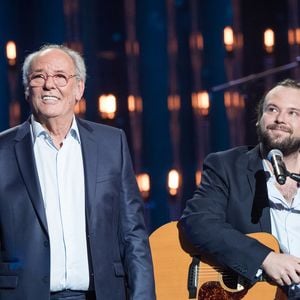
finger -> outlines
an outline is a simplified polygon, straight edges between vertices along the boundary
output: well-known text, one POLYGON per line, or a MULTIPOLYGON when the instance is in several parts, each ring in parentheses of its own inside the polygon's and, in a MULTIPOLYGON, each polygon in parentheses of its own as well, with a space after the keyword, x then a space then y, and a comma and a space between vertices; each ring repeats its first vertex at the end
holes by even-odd
POLYGON ((280 279, 276 279, 275 282, 280 286, 284 286, 284 284, 283 280, 279 278, 280 279))
POLYGON ((287 274, 282 274, 281 277, 281 281, 282 281, 284 285, 291 285, 293 281, 292 280, 287 274))
POLYGON ((300 283, 300 277, 298 273, 296 272, 292 272, 294 273, 289 274, 290 280, 291 278, 292 283, 296 284, 300 283))

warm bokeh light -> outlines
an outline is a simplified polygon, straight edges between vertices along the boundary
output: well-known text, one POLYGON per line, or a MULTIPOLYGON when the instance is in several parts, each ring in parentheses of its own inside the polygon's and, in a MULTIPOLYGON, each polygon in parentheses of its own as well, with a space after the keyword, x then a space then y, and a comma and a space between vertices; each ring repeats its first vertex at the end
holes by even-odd
POLYGON ((199 185, 201 182, 202 175, 202 171, 198 170, 197 170, 195 174, 195 177, 196 185, 199 185))
POLYGON ((271 29, 266 29, 264 33, 264 44, 265 48, 268 53, 272 53, 275 43, 274 31, 271 29))
POLYGON ((173 169, 169 171, 168 176, 168 186, 169 192, 171 196, 175 196, 178 192, 179 187, 180 183, 180 175, 178 171, 174 169, 173 169))
POLYGON ((9 110, 9 121, 10 127, 16 126, 16 125, 20 124, 21 116, 21 107, 19 102, 17 101, 13 101, 10 103, 9 110))
POLYGON ((16 64, 17 51, 16 50, 16 45, 14 41, 8 41, 6 45, 6 54, 8 61, 9 65, 13 65, 12 66, 16 64))
POLYGON ((288 41, 290 45, 296 45, 294 44, 299 45, 300 43, 300 28, 292 28, 294 29, 289 29, 288 32, 288 41))
POLYGON ((79 100, 75 106, 75 107, 74 111, 76 115, 81 115, 81 116, 85 114, 86 110, 86 101, 83 97, 80 101, 79 100))
POLYGON ((139 49, 139 45, 138 41, 126 41, 125 44, 125 48, 127 55, 139 55, 140 50, 139 49))
POLYGON ((143 107, 142 98, 138 96, 129 95, 128 98, 128 111, 131 112, 142 112, 143 107))
POLYGON ((235 43, 237 48, 241 49, 242 48, 243 48, 244 41, 243 34, 241 33, 237 33, 236 36, 236 43, 235 43))
POLYGON ((103 119, 112 119, 115 117, 117 105, 116 102, 116 97, 112 94, 106 94, 108 95, 103 95, 99 96, 98 103, 98 109, 100 114, 103 119))
POLYGON ((245 106, 245 101, 243 96, 236 91, 226 91, 224 94, 224 103, 226 108, 244 108, 245 106))
POLYGON ((226 27, 225 27, 223 32, 224 42, 225 47, 228 52, 232 51, 234 47, 234 35, 232 27, 228 26, 226 27))
POLYGON ((196 32, 192 34, 191 33, 190 40, 190 47, 193 49, 202 50, 204 45, 203 41, 203 37, 201 33, 200 32, 196 32))
POLYGON ((295 35, 296 39, 294 40, 296 40, 296 44, 298 44, 299 46, 300 42, 300 28, 296 28, 295 31, 295 35))
POLYGON ((290 45, 294 45, 295 44, 295 40, 294 31, 293 29, 289 29, 288 32, 288 41, 290 45))
POLYGON ((181 105, 180 100, 180 96, 178 95, 169 95, 168 98, 168 107, 169 111, 177 111, 179 110, 181 105))
POLYGON ((193 109, 201 115, 205 116, 208 115, 209 111, 210 105, 209 95, 207 91, 199 91, 201 92, 192 93, 192 103, 193 109))
POLYGON ((150 188, 150 178, 148 174, 146 173, 141 173, 136 176, 137 181, 140 192, 143 198, 147 198, 149 196, 150 188))

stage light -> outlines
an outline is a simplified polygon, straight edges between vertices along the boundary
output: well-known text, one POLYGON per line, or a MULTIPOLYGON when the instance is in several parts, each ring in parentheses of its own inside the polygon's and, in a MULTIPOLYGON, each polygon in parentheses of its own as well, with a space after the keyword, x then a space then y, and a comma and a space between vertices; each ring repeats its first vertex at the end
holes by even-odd
POLYGON ((264 43, 265 49, 267 53, 272 53, 274 48, 275 42, 274 31, 271 29, 266 29, 264 33, 264 43))
POLYGON ((236 91, 226 91, 224 94, 224 103, 226 108, 244 108, 245 106, 245 104, 244 97, 236 91))
POLYGON ((199 32, 194 32, 196 33, 192 33, 190 37, 190 45, 191 49, 203 50, 204 44, 203 37, 201 33, 199 32))
POLYGON ((179 110, 181 105, 180 100, 180 96, 175 94, 176 95, 169 95, 168 98, 168 107, 169 111, 177 111, 179 110))
POLYGON ((83 97, 81 100, 76 103, 74 111, 76 115, 84 115, 86 111, 86 101, 83 97))
POLYGON ((16 45, 14 41, 8 41, 6 45, 6 54, 8 61, 9 65, 14 66, 16 63, 17 52, 16 49, 16 45))
POLYGON ((173 196, 177 195, 180 184, 180 176, 179 172, 175 169, 173 169, 169 171, 168 176, 168 187, 170 195, 173 196))
POLYGON ((195 174, 195 179, 197 187, 201 182, 202 175, 202 171, 198 170, 197 170, 195 174))
POLYGON ((128 111, 131 112, 142 112, 143 106, 142 102, 142 98, 138 96, 130 95, 128 97, 128 111))
POLYGON ((116 101, 116 97, 112 94, 107 94, 99 96, 98 101, 98 108, 100 115, 103 119, 114 119, 116 112, 117 106, 116 101))
POLYGON ((223 32, 224 42, 225 47, 228 52, 229 52, 233 51, 234 47, 234 35, 232 27, 228 26, 226 27, 225 27, 223 32))
POLYGON ((193 109, 201 115, 203 116, 207 116, 209 112, 210 104, 209 95, 207 91, 200 91, 198 92, 192 93, 192 105, 193 109))
POLYGON ((136 176, 138 186, 141 194, 144 199, 148 197, 149 196, 150 188, 150 178, 148 174, 146 173, 141 173, 136 176))

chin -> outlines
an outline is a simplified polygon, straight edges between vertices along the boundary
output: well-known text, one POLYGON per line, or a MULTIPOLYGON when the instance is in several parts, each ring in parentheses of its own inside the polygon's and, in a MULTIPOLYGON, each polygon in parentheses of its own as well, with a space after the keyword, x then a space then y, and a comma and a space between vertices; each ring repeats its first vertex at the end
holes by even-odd
POLYGON ((51 112, 39 112, 38 115, 44 119, 48 119, 58 117, 59 115, 59 114, 51 112))

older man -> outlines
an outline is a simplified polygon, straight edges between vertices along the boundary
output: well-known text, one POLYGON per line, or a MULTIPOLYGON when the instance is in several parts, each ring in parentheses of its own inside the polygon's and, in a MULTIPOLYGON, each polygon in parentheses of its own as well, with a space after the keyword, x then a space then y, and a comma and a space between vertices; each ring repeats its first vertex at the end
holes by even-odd
POLYGON ((124 299, 148 300, 155 298, 152 264, 146 229, 144 224, 142 203, 137 187, 125 136, 121 130, 79 119, 74 116, 74 107, 83 95, 86 75, 85 64, 79 53, 61 45, 48 45, 26 57, 23 68, 23 78, 26 98, 32 109, 32 114, 26 122, 15 128, 10 129, 0 134, 0 169, 2 173, 0 183, 0 300, 89 299, 119 300, 124 299))

